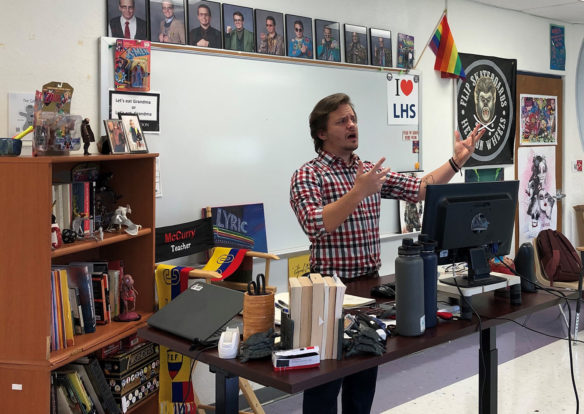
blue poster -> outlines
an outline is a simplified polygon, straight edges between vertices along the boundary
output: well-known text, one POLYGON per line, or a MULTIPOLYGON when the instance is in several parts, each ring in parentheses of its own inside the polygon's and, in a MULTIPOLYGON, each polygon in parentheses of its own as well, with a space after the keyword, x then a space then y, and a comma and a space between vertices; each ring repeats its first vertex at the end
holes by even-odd
POLYGON ((552 24, 550 26, 550 69, 555 70, 565 70, 565 62, 566 54, 564 36, 564 27, 552 24))
POLYGON ((261 252, 268 253, 263 203, 256 204, 218 207, 211 207, 215 245, 223 247, 241 248, 261 252))

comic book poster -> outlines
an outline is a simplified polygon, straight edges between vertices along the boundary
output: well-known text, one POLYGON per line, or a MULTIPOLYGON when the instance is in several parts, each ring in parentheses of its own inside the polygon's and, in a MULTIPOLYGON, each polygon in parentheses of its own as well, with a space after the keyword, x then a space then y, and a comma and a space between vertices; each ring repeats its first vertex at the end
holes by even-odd
POLYGON ((401 33, 398 33, 398 54, 397 67, 400 68, 410 69, 413 68, 414 60, 414 36, 409 35, 401 33))
POLYGON ((556 191, 555 162, 556 152, 556 146, 527 147, 521 146, 518 150, 518 177, 520 181, 518 200, 519 234, 519 244, 531 241, 542 229, 557 229, 557 206, 555 197, 556 191))
POLYGON ((115 88, 119 90, 132 91, 150 91, 150 68, 151 46, 150 41, 127 39, 117 39, 114 58, 114 80, 115 88))
POLYGON ((557 145, 557 114, 556 107, 557 97, 553 96, 532 95, 520 94, 520 145, 557 145))
MULTIPOLYGON (((399 202, 399 215, 400 229, 402 234, 421 231, 424 206, 424 201, 419 201, 415 203, 401 200, 399 202)), ((409 173, 409 176, 416 177, 416 173, 409 173)))

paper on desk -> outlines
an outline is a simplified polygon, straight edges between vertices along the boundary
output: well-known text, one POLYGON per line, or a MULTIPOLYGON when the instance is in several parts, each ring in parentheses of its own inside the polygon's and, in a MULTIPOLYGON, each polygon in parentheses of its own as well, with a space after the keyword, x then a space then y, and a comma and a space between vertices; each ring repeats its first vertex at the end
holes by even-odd
MULTIPOLYGON (((346 294, 345 293, 343 303, 343 308, 348 309, 360 307, 375 303, 375 299, 356 296, 352 295, 346 294)), ((289 292, 280 292, 275 295, 275 303, 279 300, 289 303, 289 292)), ((278 308, 275 308, 275 323, 278 324, 280 323, 280 313, 278 308)))

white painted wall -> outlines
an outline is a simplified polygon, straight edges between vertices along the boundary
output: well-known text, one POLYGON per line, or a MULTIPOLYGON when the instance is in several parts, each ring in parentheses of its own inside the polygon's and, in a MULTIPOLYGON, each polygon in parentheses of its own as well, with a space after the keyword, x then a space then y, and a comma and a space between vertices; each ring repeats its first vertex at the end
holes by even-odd
MULTIPOLYGON (((51 1, 31 0, 12 1, 2 0, 5 10, 10 10, 10 16, 20 16, 16 20, 6 16, 0 28, 0 135, 7 134, 7 92, 33 92, 49 81, 65 81, 75 87, 71 112, 91 118, 93 126, 100 124, 98 94, 98 37, 106 35, 106 10, 104 1, 55 0, 51 1)), ((571 172, 571 160, 584 159, 584 152, 579 138, 575 100, 575 78, 579 50, 584 34, 583 25, 565 24, 505 10, 488 7, 464 0, 449 0, 448 5, 448 18, 459 51, 463 52, 518 59, 518 70, 559 75, 564 76, 564 192, 568 195, 564 201, 564 233, 573 243, 578 244, 573 205, 584 204, 584 174, 571 172), (549 23, 559 23, 565 25, 566 71, 549 71, 549 23)), ((416 60, 437 22, 446 3, 438 0, 371 0, 364 2, 349 0, 320 1, 302 0, 291 2, 280 0, 240 1, 235 3, 250 7, 266 9, 377 28, 392 29, 394 51, 398 31, 416 36, 416 60)), ((427 49, 417 68, 423 72, 422 112, 423 116, 423 166, 428 172, 450 158, 452 147, 453 125, 453 81, 442 79, 433 69, 434 55, 427 49)), ((382 242, 382 274, 393 274, 393 264, 401 237, 391 237, 382 242)), ((205 368, 198 368, 196 375, 196 388, 203 402, 213 401, 213 383, 205 368)), ((272 264, 271 282, 283 290, 286 285, 287 263, 285 259, 272 264)), ((513 177, 513 168, 507 167, 505 173, 507 178, 513 177)), ((257 264, 256 271, 263 270, 263 264, 257 264)), ((309 134, 308 127, 298 134, 309 134)), ((177 187, 184 184, 177 180, 177 187)), ((297 160, 299 165, 306 160, 297 160)))

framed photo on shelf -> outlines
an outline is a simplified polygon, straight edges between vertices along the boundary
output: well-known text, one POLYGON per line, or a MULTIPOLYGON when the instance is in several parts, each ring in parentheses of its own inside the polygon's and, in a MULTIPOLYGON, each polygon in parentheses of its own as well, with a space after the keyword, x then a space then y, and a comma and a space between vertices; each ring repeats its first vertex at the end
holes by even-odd
POLYGON ((229 4, 222 4, 223 10, 223 40, 224 48, 228 50, 234 50, 246 52, 256 52, 256 45, 254 31, 254 16, 252 8, 229 4))
POLYGON ((414 232, 421 231, 424 205, 424 201, 419 201, 415 203, 402 200, 399 200, 400 228, 402 234, 414 232))
POLYGON ((256 49, 259 53, 283 56, 286 54, 286 43, 284 40, 284 34, 285 36, 283 13, 259 9, 255 9, 256 37, 256 49))
POLYGON ((408 35, 409 34, 398 33, 397 48, 398 57, 397 58, 397 67, 399 68, 412 69, 414 64, 414 36, 408 35))
POLYGON ((345 48, 345 62, 365 65, 369 63, 369 55, 367 45, 367 27, 348 24, 344 24, 345 48))
POLYGON ((341 61, 340 47, 340 24, 337 22, 315 19, 315 33, 316 55, 316 59, 319 60, 339 62, 341 61))
POLYGON ((391 31, 371 28, 370 31, 370 43, 371 65, 382 67, 392 67, 392 48, 391 31))
POLYGON ((142 40, 149 40, 149 32, 148 21, 149 23, 148 9, 146 5, 146 0, 107 0, 107 32, 110 37, 124 38, 142 40), (131 22, 135 16, 135 23, 131 22))
POLYGON ((154 42, 181 44, 186 44, 185 10, 183 1, 179 0, 150 0, 149 4, 150 8, 149 12, 150 16, 151 32, 150 40, 154 42))
POLYGON ((288 56, 292 57, 308 59, 313 59, 313 43, 312 22, 311 18, 294 15, 286 15, 286 29, 287 51, 288 56))
POLYGON ((213 48, 222 48, 221 21, 221 10, 220 3, 212 1, 198 1, 188 0, 188 7, 187 11, 188 17, 188 44, 193 46, 213 48))
POLYGON ((122 123, 128 147, 130 153, 139 153, 148 152, 148 150, 145 138, 141 128, 138 115, 131 113, 118 113, 118 116, 122 123))
POLYGON ((107 136, 111 151, 112 154, 125 154, 130 152, 127 141, 123 126, 122 121, 118 119, 107 119, 109 120, 104 120, 107 136))

